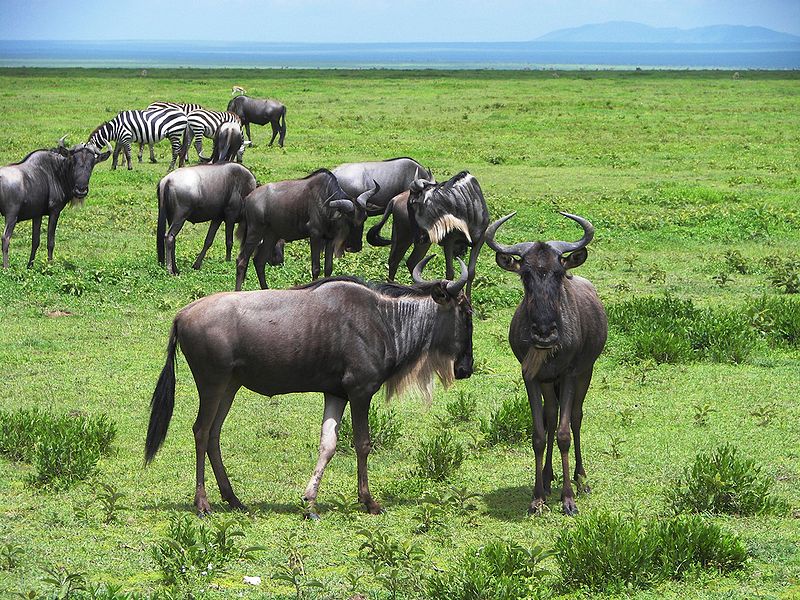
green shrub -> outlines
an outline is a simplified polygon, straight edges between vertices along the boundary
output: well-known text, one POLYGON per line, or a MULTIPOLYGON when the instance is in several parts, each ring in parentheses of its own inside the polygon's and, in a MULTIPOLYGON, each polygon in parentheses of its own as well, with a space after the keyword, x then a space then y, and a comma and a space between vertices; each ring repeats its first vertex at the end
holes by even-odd
MULTIPOLYGON (((368 421, 372 446, 373 450, 391 449, 401 437, 401 425, 393 408, 379 409, 377 405, 372 403, 368 413, 368 421)), ((337 448, 341 450, 354 447, 354 436, 350 415, 345 415, 340 424, 337 448)))
POLYGON ((765 296, 749 304, 747 312, 753 327, 763 336, 776 345, 785 345, 797 348, 800 344, 800 301, 797 297, 785 296, 765 296))
POLYGON ((513 600, 530 598, 538 584, 538 580, 546 571, 540 568, 540 562, 552 554, 540 547, 526 548, 513 542, 497 540, 477 549, 468 550, 452 569, 442 572, 436 572, 427 578, 425 587, 426 597, 433 600, 513 600))
POLYGON ((417 454, 417 461, 418 465, 417 474, 422 477, 438 481, 448 480, 461 465, 464 459, 464 446, 452 437, 452 433, 448 430, 438 432, 433 438, 422 443, 417 454))
POLYGON ((724 532, 716 525, 708 522, 698 515, 680 515, 666 521, 655 523, 654 534, 658 542, 654 560, 664 578, 679 579, 689 570, 696 567, 714 569, 721 572, 728 572, 742 568, 747 560, 747 551, 743 543, 735 535, 724 532))
POLYGON ((631 358, 635 360, 653 360, 659 363, 676 363, 700 360, 735 363, 743 362, 751 352, 756 336, 746 316, 739 311, 695 307, 690 299, 681 300, 670 295, 659 297, 643 297, 608 306, 609 323, 621 333, 631 358))
POLYGON ((159 567, 166 583, 173 584, 182 581, 211 581, 216 575, 225 571, 231 562, 250 559, 254 552, 264 549, 257 546, 242 548, 236 543, 236 538, 245 537, 244 531, 236 527, 233 520, 214 521, 209 525, 193 516, 194 515, 172 515, 168 530, 167 537, 152 548, 152 556, 159 567))
POLYGON ((490 445, 504 444, 516 444, 530 439, 532 434, 532 421, 529 403, 526 397, 516 394, 514 396, 506 398, 499 407, 492 412, 488 420, 481 420, 481 430, 485 437, 486 443, 490 445))
POLYGON ((718 448, 710 455, 703 453, 698 454, 692 466, 687 468, 668 491, 667 496, 675 512, 705 512, 744 515, 753 515, 779 511, 785 507, 785 503, 770 494, 773 483, 751 459, 739 458, 737 449, 727 444, 718 448))
POLYGON ((648 585, 654 578, 653 570, 654 540, 647 533, 641 520, 625 516, 599 513, 577 518, 575 527, 562 530, 555 543, 555 556, 560 568, 563 582, 570 588, 584 587, 594 591, 611 591, 624 589, 627 585, 640 586, 648 585))
POLYGON ((0 411, 0 451, 13 459, 33 463, 37 471, 28 478, 30 483, 55 489, 64 489, 76 481, 85 479, 95 473, 97 463, 101 455, 107 453, 116 434, 115 424, 104 416, 92 417, 71 414, 58 416, 34 408, 12 412, 0 411))

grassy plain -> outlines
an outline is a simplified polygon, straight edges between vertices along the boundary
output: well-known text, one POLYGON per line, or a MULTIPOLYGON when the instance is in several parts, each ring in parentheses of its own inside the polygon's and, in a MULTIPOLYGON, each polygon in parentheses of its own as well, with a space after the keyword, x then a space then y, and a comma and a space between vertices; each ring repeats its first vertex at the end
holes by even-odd
MULTIPOLYGON (((597 235, 581 273, 593 281, 607 305, 667 291, 700 306, 742 308, 758 296, 779 294, 768 278, 769 270, 800 255, 800 118, 800 73, 743 72, 739 80, 725 72, 539 72, 160 71, 9 69, 0 71, 0 164, 8 164, 68 133, 71 143, 85 140, 96 125, 124 109, 144 107, 153 100, 186 101, 224 110, 233 84, 245 87, 253 96, 276 97, 288 105, 286 149, 267 148, 267 130, 254 128, 256 145, 244 157, 260 183, 302 176, 321 166, 409 154, 432 168, 439 181, 465 168, 479 179, 494 218, 516 209, 519 215, 504 227, 502 240, 572 239, 579 233, 556 210, 583 214, 596 225, 597 235), (713 277, 726 270, 725 251, 738 251, 751 268, 721 283, 713 277)), ((98 493, 97 484, 81 484, 60 494, 37 491, 24 482, 30 467, 0 458, 0 541, 24 546, 20 567, 0 573, 0 594, 43 588, 41 568, 58 564, 134 591, 150 592, 163 586, 149 548, 163 536, 171 513, 191 511, 194 455, 191 428, 198 402, 189 370, 179 357, 175 416, 165 446, 151 467, 141 468, 149 399, 162 365, 168 328, 176 310, 197 297, 234 287, 234 264, 225 262, 220 238, 199 273, 189 267, 205 236, 205 226, 186 226, 177 241, 180 277, 168 278, 155 258, 156 184, 166 170, 168 145, 160 145, 160 164, 110 171, 110 161, 96 167, 85 207, 66 211, 60 220, 54 263, 47 267, 43 248, 33 269, 25 269, 30 243, 30 224, 19 224, 11 246, 11 269, 0 274, 0 408, 37 407, 109 415, 119 426, 114 454, 100 461, 98 481, 116 484, 129 508, 115 525, 78 517, 75 510, 98 493)), ((446 402, 462 391, 474 395, 481 418, 520 389, 520 372, 506 341, 508 322, 521 292, 518 280, 495 266, 492 252, 482 253, 476 290, 475 375, 446 392, 438 388, 431 408, 410 397, 393 403, 403 434, 397 446, 371 455, 371 485, 388 510, 380 517, 329 510, 335 491, 355 496, 355 456, 339 452, 326 472, 321 489, 322 522, 303 522, 297 502, 314 465, 322 406, 318 394, 266 398, 241 390, 221 438, 234 487, 252 511, 240 520, 248 542, 268 547, 252 563, 237 565, 208 592, 213 596, 293 598, 293 590, 268 578, 286 558, 281 540, 290 533, 306 548, 308 573, 327 582, 331 597, 344 597, 343 575, 367 568, 358 556, 359 528, 381 528, 422 545, 431 564, 444 568, 469 547, 497 538, 547 546, 573 521, 560 514, 557 488, 543 517, 526 518, 534 470, 530 444, 479 449, 480 432, 476 421, 453 428, 457 438, 472 449, 452 483, 482 494, 474 525, 455 519, 428 534, 413 534, 420 491, 444 487, 413 478, 417 445, 438 429, 446 402), (242 585, 243 574, 263 576, 260 589, 242 585)), ((577 498, 581 512, 604 510, 651 517, 666 514, 665 488, 696 455, 728 441, 761 464, 795 515, 713 519, 744 539, 753 557, 747 572, 733 576, 705 574, 630 594, 637 598, 791 598, 800 596, 800 491, 800 352, 759 341, 743 364, 688 363, 651 365, 625 360, 614 328, 585 405, 583 444, 593 494, 577 498), (707 425, 695 424, 694 406, 712 406, 707 425), (775 411, 766 425, 750 413, 765 404, 775 411)), ((273 288, 305 282, 310 275, 307 243, 290 244, 285 267, 267 271, 273 288)), ((386 250, 367 248, 336 263, 335 271, 375 279, 385 276, 386 250)), ((556 563, 550 559, 546 581, 565 597, 583 597, 583 592, 558 590, 556 563)), ((369 576, 362 587, 373 598, 389 597, 369 576)), ((208 487, 214 508, 224 511, 212 480, 208 487)), ((251 268, 246 288, 258 285, 251 268)))

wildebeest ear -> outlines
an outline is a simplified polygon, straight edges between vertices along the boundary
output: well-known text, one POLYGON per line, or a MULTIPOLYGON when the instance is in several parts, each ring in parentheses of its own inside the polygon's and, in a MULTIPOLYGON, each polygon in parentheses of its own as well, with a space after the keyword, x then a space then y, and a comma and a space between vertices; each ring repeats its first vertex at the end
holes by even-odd
POLYGON ((516 258, 510 254, 500 253, 496 253, 496 262, 499 266, 505 270, 512 272, 518 272, 520 269, 521 260, 516 258))
POLYGON ((100 154, 95 155, 94 163, 97 164, 106 160, 110 157, 111 153, 111 151, 107 151, 100 154))
POLYGON ((567 270, 578 267, 584 263, 588 256, 588 252, 586 248, 582 248, 573 252, 566 257, 562 256, 560 260, 562 264, 567 270))
POLYGON ((438 304, 442 305, 446 303, 451 300, 451 296, 447 292, 447 287, 446 289, 447 282, 443 281, 438 284, 431 289, 431 296, 434 301, 438 304))

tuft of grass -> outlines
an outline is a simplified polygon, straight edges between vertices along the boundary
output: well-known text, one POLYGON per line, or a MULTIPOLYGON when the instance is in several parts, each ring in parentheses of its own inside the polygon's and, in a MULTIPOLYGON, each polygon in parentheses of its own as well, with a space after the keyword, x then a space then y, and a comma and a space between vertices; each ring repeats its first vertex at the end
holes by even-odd
POLYGON ((505 540, 496 540, 482 547, 469 549, 452 568, 441 572, 436 572, 427 578, 425 587, 426 597, 432 600, 473 600, 493 598, 508 600, 521 600, 531 597, 531 591, 538 585, 538 581, 547 571, 541 568, 541 562, 553 553, 539 546, 527 547, 505 540))
POLYGON ((505 399, 500 406, 493 411, 487 420, 482 419, 480 428, 485 437, 486 443, 491 446, 502 444, 516 444, 529 440, 532 434, 532 421, 528 399, 518 393, 505 399))
MULTIPOLYGON (((372 450, 392 449, 401 436, 401 424, 393 408, 379 409, 376 404, 371 404, 368 415, 368 420, 372 450)), ((339 435, 337 447, 341 450, 354 447, 354 438, 351 418, 346 414, 342 419, 339 429, 339 435)))
POLYGON ((417 456, 417 474, 422 477, 438 481, 444 481, 450 478, 461 465, 464 459, 464 448, 462 444, 453 438, 452 434, 448 429, 439 432, 428 440, 421 443, 417 456))
POLYGON ((31 484, 56 490, 66 488, 76 481, 85 480, 96 472, 96 466, 100 456, 107 453, 116 434, 116 425, 105 416, 93 417, 77 414, 58 415, 34 409, 11 412, 0 411, 0 452, 15 460, 33 463, 37 470, 27 478, 31 484))
POLYGON ((785 502, 771 495, 773 483, 751 459, 741 458, 736 448, 727 444, 718 448, 710 454, 699 453, 691 466, 686 468, 684 472, 667 491, 667 496, 674 512, 722 513, 746 516, 785 511, 785 502))

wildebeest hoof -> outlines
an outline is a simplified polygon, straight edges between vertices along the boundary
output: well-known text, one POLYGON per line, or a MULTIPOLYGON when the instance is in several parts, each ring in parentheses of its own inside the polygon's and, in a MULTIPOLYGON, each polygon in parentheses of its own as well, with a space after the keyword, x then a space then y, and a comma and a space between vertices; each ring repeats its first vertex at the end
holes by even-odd
POLYGON ((544 499, 537 498, 532 501, 528 509, 528 515, 533 516, 542 516, 547 508, 544 499))
POLYGON ((574 516, 578 514, 578 509, 573 498, 563 499, 563 511, 565 515, 570 516, 574 516))

